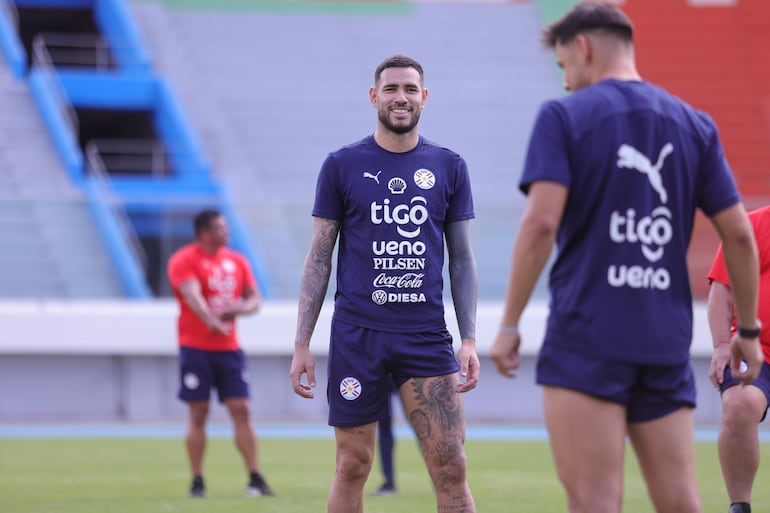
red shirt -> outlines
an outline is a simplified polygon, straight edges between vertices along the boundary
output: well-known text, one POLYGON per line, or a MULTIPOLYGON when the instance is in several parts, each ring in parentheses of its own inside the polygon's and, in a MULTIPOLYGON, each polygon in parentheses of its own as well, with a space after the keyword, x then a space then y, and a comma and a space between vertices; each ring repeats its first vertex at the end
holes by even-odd
MULTIPOLYGON (((770 205, 753 211, 748 214, 752 224, 758 248, 760 269, 758 311, 757 315, 763 326, 761 331, 760 339, 765 359, 770 364, 770 205)), ((711 269, 708 275, 709 280, 715 280, 729 287, 729 280, 723 256, 722 246, 720 245, 711 269)))
POLYGON ((239 253, 223 246, 213 255, 209 255, 195 242, 178 249, 169 259, 167 270, 172 287, 180 306, 180 314, 178 318, 178 343, 182 346, 211 351, 236 351, 239 347, 234 321, 230 321, 230 330, 228 335, 213 333, 186 303, 179 291, 179 286, 192 278, 200 283, 202 295, 212 310, 216 312, 240 301, 244 288, 248 286, 256 287, 256 282, 247 259, 239 253))

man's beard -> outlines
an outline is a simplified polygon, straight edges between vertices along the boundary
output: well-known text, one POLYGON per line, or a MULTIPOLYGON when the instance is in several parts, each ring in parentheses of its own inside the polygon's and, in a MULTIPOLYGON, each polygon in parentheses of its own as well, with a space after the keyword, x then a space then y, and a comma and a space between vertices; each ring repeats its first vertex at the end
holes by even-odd
POLYGON ((394 125, 389 118, 389 110, 381 110, 378 115, 379 119, 383 126, 393 133, 401 135, 411 131, 417 126, 420 116, 420 111, 413 111, 411 121, 405 125, 394 125))

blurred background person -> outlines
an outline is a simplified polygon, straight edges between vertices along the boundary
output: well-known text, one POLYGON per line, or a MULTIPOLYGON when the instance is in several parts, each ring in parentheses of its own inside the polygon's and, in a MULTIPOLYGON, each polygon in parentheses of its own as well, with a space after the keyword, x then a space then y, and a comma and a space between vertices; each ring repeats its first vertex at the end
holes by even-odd
POLYGON ((235 326, 235 317, 253 314, 261 307, 262 300, 257 283, 246 258, 228 247, 229 233, 225 217, 216 210, 208 209, 200 212, 194 218, 195 241, 182 247, 171 256, 168 263, 168 276, 180 308, 178 327, 180 382, 179 398, 188 404, 188 419, 186 445, 192 476, 191 497, 205 497, 205 484, 203 478, 203 462, 206 443, 206 422, 208 417, 211 388, 216 388, 220 402, 224 403, 233 423, 235 444, 242 457, 249 474, 248 483, 245 492, 247 496, 274 495, 259 471, 256 436, 250 419, 249 389, 245 355, 240 347, 235 326))
POLYGON ((393 424, 393 396, 399 394, 394 382, 391 383, 390 395, 388 401, 388 405, 384 414, 378 422, 378 427, 377 432, 381 471, 383 476, 383 484, 372 493, 372 495, 386 496, 395 495, 397 491, 395 480, 394 460, 395 446, 395 438, 393 424))
POLYGON ((770 206, 749 212, 758 247, 760 267, 758 317, 762 325, 759 335, 765 361, 756 380, 746 386, 738 386, 741 382, 733 378, 730 363, 731 359, 730 342, 737 328, 735 305, 721 246, 718 250, 708 277, 710 288, 707 305, 708 320, 712 336, 713 352, 709 377, 715 388, 720 391, 722 402, 722 417, 718 440, 718 453, 723 477, 730 503, 729 513, 751 513, 751 494, 760 461, 758 426, 765 419, 770 399, 770 310, 770 206))

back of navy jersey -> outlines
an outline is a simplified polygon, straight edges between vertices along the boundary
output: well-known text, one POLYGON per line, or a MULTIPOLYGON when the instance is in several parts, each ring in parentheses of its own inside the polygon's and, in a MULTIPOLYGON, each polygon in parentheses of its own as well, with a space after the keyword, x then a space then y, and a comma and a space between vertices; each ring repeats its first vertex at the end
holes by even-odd
POLYGON ((335 317, 351 324, 384 331, 397 332, 426 331, 445 327, 443 301, 444 231, 446 224, 473 218, 474 212, 467 164, 458 154, 434 144, 421 137, 413 150, 403 153, 393 153, 381 148, 371 136, 330 154, 323 164, 318 178, 313 216, 335 220, 340 223, 335 302, 335 317))
POLYGON ((558 255, 550 274, 551 307, 545 342, 612 359, 642 363, 675 363, 688 360, 692 333, 692 301, 686 258, 697 207, 709 217, 741 201, 712 120, 658 87, 645 82, 605 80, 542 106, 532 134, 520 187, 526 193, 533 182, 548 181, 566 185, 569 194, 557 238, 558 255))

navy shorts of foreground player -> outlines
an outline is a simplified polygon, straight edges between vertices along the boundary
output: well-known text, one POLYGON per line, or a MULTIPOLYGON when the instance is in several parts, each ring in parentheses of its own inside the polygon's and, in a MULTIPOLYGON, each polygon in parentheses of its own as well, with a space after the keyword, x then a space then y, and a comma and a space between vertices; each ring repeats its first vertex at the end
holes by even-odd
POLYGON ((643 422, 653 420, 664 416, 683 407, 695 408, 696 392, 693 373, 689 361, 678 364, 654 365, 602 360, 594 356, 588 356, 546 343, 542 348, 538 357, 536 379, 538 384, 566 388, 625 406, 627 422, 643 422))
MULTIPOLYGON (((755 386, 761 390, 765 397, 768 405, 770 405, 770 365, 766 362, 764 362, 761 368, 759 376, 757 378, 751 385, 755 386)), ((725 369, 723 382, 720 387, 720 394, 722 394, 729 388, 736 385, 740 385, 740 382, 734 379, 729 365, 727 365, 725 369)), ((764 420, 767 412, 767 407, 764 413, 760 422, 764 420)))
POLYGON ((207 351, 181 346, 179 355, 180 377, 180 389, 178 397, 183 401, 209 401, 211 387, 216 387, 220 403, 229 398, 249 398, 245 356, 242 350, 221 352, 207 351))
POLYGON ((416 333, 396 333, 379 331, 351 325, 334 319, 332 323, 328 367, 327 397, 329 404, 329 425, 337 427, 348 427, 365 425, 379 420, 387 407, 392 384, 388 374, 392 374, 395 385, 399 388, 410 378, 441 376, 457 372, 460 366, 455 357, 450 333, 445 329, 416 333))

